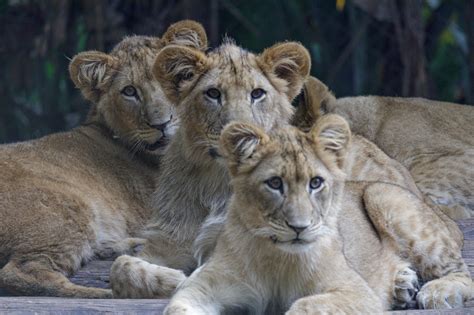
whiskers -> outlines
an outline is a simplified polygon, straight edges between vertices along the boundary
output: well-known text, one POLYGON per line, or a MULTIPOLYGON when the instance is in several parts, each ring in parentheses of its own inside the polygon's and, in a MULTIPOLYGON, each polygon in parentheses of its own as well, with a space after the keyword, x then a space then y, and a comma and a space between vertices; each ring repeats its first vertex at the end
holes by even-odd
POLYGON ((267 238, 271 239, 275 243, 289 243, 300 240, 300 241, 309 243, 314 242, 318 238, 322 236, 327 235, 333 234, 334 231, 322 222, 321 221, 317 224, 312 225, 302 232, 298 234, 288 227, 285 223, 281 223, 273 221, 268 221, 266 226, 252 229, 251 232, 254 235, 258 237, 267 238))
POLYGON ((333 230, 326 225, 322 222, 321 221, 317 224, 315 224, 311 226, 306 230, 302 233, 301 238, 305 240, 312 241, 321 236, 333 234, 333 230))
POLYGON ((143 139, 139 134, 135 133, 128 140, 131 145, 129 148, 129 154, 132 159, 139 153, 145 150, 146 144, 143 139))
POLYGON ((137 129, 124 134, 121 137, 128 147, 130 158, 134 159, 136 155, 142 152, 146 151, 147 146, 152 144, 161 139, 156 137, 156 130, 149 130, 137 129), (148 138, 151 141, 147 141, 148 138))

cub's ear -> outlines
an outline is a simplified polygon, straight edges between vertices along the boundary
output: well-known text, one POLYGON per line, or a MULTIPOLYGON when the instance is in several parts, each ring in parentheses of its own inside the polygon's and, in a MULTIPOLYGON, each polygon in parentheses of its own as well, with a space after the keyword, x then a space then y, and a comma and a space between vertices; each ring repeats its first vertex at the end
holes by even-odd
POLYGON ((115 73, 115 68, 118 64, 118 61, 113 57, 104 53, 96 51, 88 51, 77 54, 70 63, 69 68, 70 76, 76 87, 80 89, 85 98, 93 102, 98 102, 100 95, 108 86, 112 80, 111 80, 115 73))
POLYGON ((341 116, 333 114, 329 114, 319 118, 311 130, 309 135, 313 138, 318 156, 335 175, 340 176, 344 174, 343 172, 344 164, 350 145, 351 137, 351 133, 349 125, 341 116))
POLYGON ((181 97, 197 78, 201 74, 205 72, 207 68, 207 58, 204 53, 198 50, 182 46, 174 45, 170 45, 160 51, 155 60, 153 67, 153 74, 161 85, 168 99, 175 104, 178 104, 181 97))
POLYGON ((309 76, 305 82, 299 98, 297 109, 293 118, 292 124, 303 130, 309 130, 320 116, 328 113, 332 111, 332 104, 335 100, 334 96, 325 84, 313 76, 309 76))
POLYGON ((269 48, 265 49, 263 53, 257 59, 260 65, 263 70, 280 90, 286 93, 290 101, 294 99, 299 93, 304 83, 310 72, 311 64, 311 60, 310 55, 306 48, 300 44, 295 42, 287 42, 285 43, 279 43, 269 48))
POLYGON ((204 28, 200 23, 190 20, 183 20, 170 25, 164 34, 163 34, 162 38, 164 45, 178 45, 185 46, 197 49, 203 51, 207 49, 208 42, 207 35, 204 28))
POLYGON ((220 146, 221 152, 226 159, 230 170, 232 174, 236 174, 239 170, 240 167, 251 168, 257 162, 259 157, 257 156, 258 149, 269 141, 269 137, 263 130, 256 126, 250 124, 239 122, 235 122, 226 126, 222 132, 220 138, 220 146))

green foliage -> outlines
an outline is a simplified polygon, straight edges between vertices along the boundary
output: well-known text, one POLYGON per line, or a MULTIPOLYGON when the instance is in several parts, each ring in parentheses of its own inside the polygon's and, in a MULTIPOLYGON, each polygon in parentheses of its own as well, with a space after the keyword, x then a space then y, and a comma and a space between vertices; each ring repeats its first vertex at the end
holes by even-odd
MULTIPOLYGON (((253 51, 260 51, 278 41, 295 40, 304 44, 311 53, 313 65, 312 74, 328 84, 337 96, 360 94, 401 95, 403 66, 400 55, 400 48, 393 23, 360 6, 364 1, 337 0, 329 1, 301 0, 296 1, 276 0, 246 1, 242 0, 219 0, 216 13, 209 10, 211 0, 191 1, 145 1, 135 2, 126 0, 76 1, 67 0, 55 1, 0 0, 0 57, 4 62, 1 69, 0 100, 0 143, 25 139, 73 127, 83 119, 89 107, 70 81, 68 73, 68 59, 78 52, 91 49, 109 51, 124 35, 135 34, 158 35, 171 23, 184 18, 191 18, 202 22, 209 32, 218 34, 215 44, 226 34, 236 39, 237 43, 253 51), (218 30, 210 30, 212 18, 218 20, 218 30)), ((468 1, 456 0, 425 0, 422 7, 421 16, 425 31, 426 74, 428 78, 430 98, 464 102, 462 88, 469 86, 469 68, 468 57, 466 24, 468 1)), ((409 2, 397 1, 400 5, 409 2)))
POLYGON ((86 49, 87 39, 88 38, 83 18, 79 19, 77 24, 76 33, 77 41, 76 52, 80 52, 85 50, 86 49))
POLYGON ((460 50, 457 46, 453 34, 447 28, 439 38, 434 56, 429 66, 429 70, 436 84, 438 91, 439 99, 448 101, 455 98, 456 90, 459 86, 461 78, 463 63, 463 56, 460 50))

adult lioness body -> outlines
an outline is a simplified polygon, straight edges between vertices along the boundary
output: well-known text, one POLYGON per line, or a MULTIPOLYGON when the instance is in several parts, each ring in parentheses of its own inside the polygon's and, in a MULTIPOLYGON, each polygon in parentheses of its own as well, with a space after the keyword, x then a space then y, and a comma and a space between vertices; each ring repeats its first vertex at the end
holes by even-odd
POLYGON ((354 132, 373 142, 391 157, 398 161, 408 169, 419 189, 444 211, 449 216, 454 219, 470 218, 474 213, 474 136, 474 107, 430 100, 419 98, 404 98, 369 96, 359 97, 348 97, 336 99, 322 82, 313 78, 309 92, 315 94, 314 98, 319 100, 321 107, 321 113, 338 113, 349 121, 354 132))
POLYGON ((92 51, 78 54, 72 61, 70 67, 71 78, 87 99, 94 102, 85 125, 70 131, 47 136, 39 139, 0 147, 0 280, 0 286, 15 294, 95 298, 112 297, 111 291, 74 285, 65 277, 94 256, 105 257, 133 251, 134 247, 142 243, 141 239, 133 238, 149 216, 149 204, 154 185, 153 175, 158 166, 158 159, 163 148, 174 133, 176 126, 176 117, 158 82, 154 80, 150 71, 156 55, 166 44, 183 43, 201 48, 207 45, 204 31, 200 25, 191 21, 182 21, 170 27, 162 39, 138 36, 126 38, 109 54, 92 51))

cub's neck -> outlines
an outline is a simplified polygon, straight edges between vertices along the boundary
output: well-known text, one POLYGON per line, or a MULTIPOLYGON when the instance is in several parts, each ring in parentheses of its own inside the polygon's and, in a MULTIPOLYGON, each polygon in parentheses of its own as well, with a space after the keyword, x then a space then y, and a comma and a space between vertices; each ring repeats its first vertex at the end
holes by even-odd
POLYGON ((170 144, 161 162, 160 170, 156 179, 157 186, 153 198, 153 219, 158 229, 167 231, 178 238, 190 236, 195 237, 198 229, 201 224, 209 214, 217 215, 223 211, 231 192, 228 175, 225 167, 217 159, 213 159, 207 156, 208 152, 199 152, 186 141, 185 133, 181 127, 170 144), (183 229, 189 233, 182 233, 183 229), (181 228, 176 229, 177 225, 181 228), (202 158, 199 158, 200 153, 202 158))
POLYGON ((81 125, 81 129, 87 134, 102 145, 104 149, 111 147, 113 147, 115 151, 120 151, 120 155, 127 157, 131 164, 139 163, 157 170, 160 163, 160 156, 158 155, 152 154, 146 151, 139 151, 132 154, 132 149, 128 147, 121 140, 98 114, 93 115, 94 110, 92 108, 85 122, 81 125))

